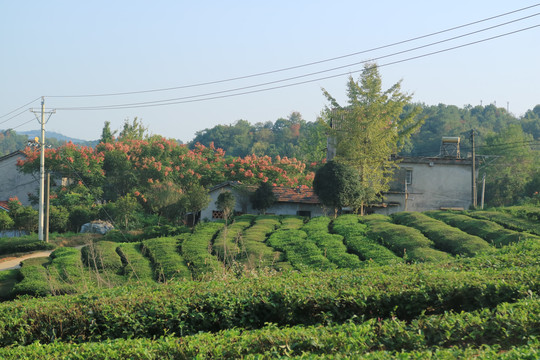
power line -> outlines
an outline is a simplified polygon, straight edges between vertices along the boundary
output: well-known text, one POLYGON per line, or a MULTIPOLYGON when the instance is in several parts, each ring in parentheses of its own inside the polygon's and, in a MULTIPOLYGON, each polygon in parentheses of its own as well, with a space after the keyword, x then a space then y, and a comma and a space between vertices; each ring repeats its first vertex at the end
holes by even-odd
MULTIPOLYGON (((106 110, 136 108, 162 106, 211 100, 249 94, 289 87, 338 77, 362 71, 363 70, 355 70, 328 76, 277 86, 261 89, 242 92, 233 94, 223 95, 210 96, 215 94, 234 91, 266 85, 264 84, 254 85, 246 87, 230 90, 225 90, 220 92, 197 95, 180 98, 135 103, 125 104, 119 104, 98 106, 78 107, 57 107, 56 110, 106 110), (193 97, 202 97, 211 96, 197 99, 193 99, 193 97)), ((483 39, 432 52, 395 61, 380 65, 377 67, 383 67, 397 64, 461 48, 492 40, 532 29, 540 26, 540 24, 528 27, 483 39)), ((312 75, 308 74, 287 79, 273 81, 265 84, 276 83, 312 75)), ((333 70, 324 71, 313 73, 316 74, 333 70)), ((369 61, 358 62, 358 64, 369 62, 369 61)), ((350 63, 347 67, 352 65, 350 63)))
POLYGON ((29 105, 40 99, 42 97, 39 97, 27 103, 1 116, 0 117, 1 118, 5 117, 29 105))
POLYGON ((533 5, 511 11, 472 22, 412 38, 373 48, 335 57, 294 66, 242 76, 206 82, 173 87, 145 90, 125 92, 94 94, 70 95, 50 95, 46 97, 66 98, 89 97, 101 97, 127 95, 167 91, 183 89, 204 86, 240 80, 267 75, 315 65, 367 53, 407 43, 445 33, 491 20, 509 15, 536 7, 540 5, 539 3, 533 5))

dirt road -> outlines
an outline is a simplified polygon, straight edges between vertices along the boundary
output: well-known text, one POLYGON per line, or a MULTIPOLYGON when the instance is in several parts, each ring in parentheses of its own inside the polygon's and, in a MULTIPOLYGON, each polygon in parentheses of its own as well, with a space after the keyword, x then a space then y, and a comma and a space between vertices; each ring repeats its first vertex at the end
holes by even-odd
POLYGON ((52 253, 52 249, 48 251, 41 251, 28 254, 25 255, 20 257, 12 258, 8 258, 0 259, 0 271, 20 268, 20 262, 27 259, 31 258, 42 257, 47 257, 52 253))

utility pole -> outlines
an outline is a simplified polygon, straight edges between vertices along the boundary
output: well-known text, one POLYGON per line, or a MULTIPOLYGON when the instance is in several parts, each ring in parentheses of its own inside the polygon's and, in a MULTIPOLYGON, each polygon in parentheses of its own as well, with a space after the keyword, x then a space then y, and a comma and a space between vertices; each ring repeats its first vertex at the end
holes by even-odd
POLYGON ((484 203, 485 189, 485 185, 486 175, 484 172, 482 180, 482 187, 481 204, 481 208, 483 211, 484 207, 484 203))
POLYGON ((477 206, 477 198, 476 177, 476 173, 475 152, 475 131, 473 128, 471 131, 472 153, 472 205, 475 210, 477 206))
POLYGON ((30 109, 36 116, 41 126, 41 130, 40 147, 41 151, 40 156, 40 179, 39 202, 39 216, 38 235, 38 239, 42 241, 44 240, 44 204, 45 170, 45 124, 55 112, 55 110, 45 112, 45 106, 44 108, 45 101, 42 95, 41 102, 41 110, 40 112, 30 109), (45 116, 46 112, 49 115, 46 121, 45 116), (40 113, 40 117, 38 118, 38 113, 40 113))

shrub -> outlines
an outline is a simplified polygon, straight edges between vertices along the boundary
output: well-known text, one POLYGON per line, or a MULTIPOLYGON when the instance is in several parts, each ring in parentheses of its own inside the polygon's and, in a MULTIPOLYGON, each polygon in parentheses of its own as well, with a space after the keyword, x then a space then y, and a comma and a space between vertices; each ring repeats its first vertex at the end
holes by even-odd
POLYGON ((478 253, 491 250, 489 244, 481 238, 477 236, 471 235, 458 229, 448 225, 441 221, 432 218, 424 214, 407 212, 391 214, 394 221, 399 224, 413 227, 419 230, 428 238, 434 242, 436 248, 450 253, 456 255, 472 256, 478 253))
POLYGON ((297 230, 301 228, 304 224, 304 218, 303 218, 299 216, 285 216, 281 218, 281 224, 280 229, 283 230, 297 230))
POLYGON ((10 238, 6 237, 0 238, 0 255, 4 255, 42 250, 51 250, 56 247, 54 244, 38 240, 37 240, 35 235, 27 237, 16 237, 10 238))
POLYGON ((427 238, 418 230, 405 226, 395 224, 384 221, 376 221, 369 221, 369 228, 368 237, 379 242, 390 249, 397 255, 405 258, 406 260, 424 262, 434 261, 436 262, 450 260, 449 254, 431 248, 433 242, 427 238))
POLYGON ((116 273, 118 273, 123 266, 120 257, 117 252, 118 243, 107 241, 100 241, 98 242, 92 242, 81 249, 81 253, 83 262, 89 268, 97 270, 110 270, 116 273))
POLYGON ((0 230, 9 230, 13 228, 14 226, 14 222, 6 211, 0 210, 0 230))
POLYGON ((43 257, 39 258, 35 258, 24 260, 19 273, 19 282, 13 286, 13 295, 21 295, 44 296, 50 294, 52 289, 49 277, 49 273, 45 267, 49 262, 49 257, 43 257))
POLYGON ((177 238, 171 237, 165 238, 161 238, 149 239, 142 242, 142 253, 149 257, 153 265, 155 279, 160 282, 165 282, 178 279, 191 279, 191 273, 184 258, 178 253, 179 242, 177 238))
POLYGON ((321 233, 312 233, 308 235, 307 240, 314 242, 321 251, 325 257, 339 268, 344 268, 355 269, 361 267, 362 264, 358 256, 353 254, 347 253, 347 248, 343 242, 343 236, 335 234, 324 233, 320 232, 321 233))
POLYGON ((267 236, 278 228, 281 224, 276 216, 270 215, 261 215, 256 217, 254 224, 245 230, 243 236, 243 246, 245 250, 245 253, 239 260, 243 265, 251 269, 261 267, 268 267, 281 268, 286 266, 281 260, 281 254, 266 244, 267 236))
POLYGON ((204 275, 215 271, 223 267, 216 256, 212 255, 212 243, 214 238, 220 230, 224 227, 223 223, 212 222, 210 223, 202 223, 196 226, 192 234, 186 235, 181 246, 181 251, 186 263, 191 271, 194 278, 199 279, 204 275))
POLYGON ((240 217, 236 217, 231 225, 223 227, 219 232, 215 238, 213 248, 217 256, 226 263, 230 264, 245 252, 242 236, 245 229, 252 225, 252 218, 240 217))
POLYGON ((151 263, 147 258, 143 256, 140 250, 141 245, 137 243, 125 243, 118 245, 117 251, 121 259, 123 266, 121 273, 126 277, 128 281, 132 281, 144 283, 152 282, 154 275, 151 263))
MULTIPOLYGON (((469 234, 477 236, 499 247, 514 242, 528 238, 536 238, 540 240, 539 238, 533 235, 521 233, 506 229, 499 225, 490 221, 479 219, 475 219, 465 215, 446 212, 433 211, 431 212, 426 212, 427 215, 440 220, 469 234)), ((466 249, 470 249, 470 253, 474 253, 474 248, 471 247, 470 240, 465 239, 462 246, 466 249)), ((478 248, 477 252, 483 250, 484 245, 483 243, 481 248, 479 241, 476 241, 478 248)))
POLYGON ((332 264, 323 254, 321 250, 312 242, 306 240, 307 235, 304 231, 296 230, 278 230, 271 235, 268 239, 268 244, 274 248, 285 253, 287 259, 293 267, 299 270, 315 269, 320 270, 331 269, 336 267, 336 265, 332 264))
POLYGON ((528 218, 521 218, 513 215, 509 212, 497 211, 475 211, 473 212, 469 212, 468 215, 475 218, 487 220, 497 223, 508 229, 517 231, 522 232, 526 232, 531 233, 536 235, 540 235, 540 221, 533 220, 528 218))

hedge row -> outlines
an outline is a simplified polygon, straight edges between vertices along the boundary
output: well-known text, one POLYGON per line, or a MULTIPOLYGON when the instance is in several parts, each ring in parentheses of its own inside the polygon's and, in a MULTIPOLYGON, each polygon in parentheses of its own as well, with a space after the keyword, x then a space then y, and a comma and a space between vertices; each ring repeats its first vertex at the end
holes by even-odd
POLYGON ((355 269, 361 267, 362 263, 357 255, 351 254, 347 252, 347 248, 343 241, 343 236, 336 234, 332 234, 328 233, 330 220, 328 217, 318 217, 312 219, 302 227, 302 230, 307 233, 307 240, 314 242, 323 252, 324 256, 326 257, 339 268, 346 268, 355 269))
POLYGON ((118 243, 107 241, 101 241, 99 242, 92 242, 81 249, 82 260, 85 265, 91 269, 96 270, 110 270, 119 273, 123 266, 121 259, 116 250, 118 246, 118 243))
POLYGON ((304 224, 304 218, 299 216, 285 216, 281 218, 281 224, 280 229, 285 230, 296 230, 301 229, 304 224))
POLYGON ((508 212, 513 215, 519 217, 537 222, 537 223, 540 222, 540 209, 539 207, 527 206, 512 206, 514 207, 509 207, 501 208, 502 211, 508 212))
POLYGON ((214 241, 213 249, 219 258, 229 264, 242 254, 245 252, 242 236, 245 229, 252 225, 255 217, 251 215, 243 215, 235 218, 233 223, 223 228, 217 235, 214 241))
POLYGON ((49 274, 49 279, 51 288, 53 294, 62 293, 74 293, 82 290, 83 291, 89 288, 93 285, 88 272, 84 266, 81 257, 81 249, 66 247, 61 247, 52 252, 50 256, 51 260, 47 267, 49 274))
POLYGON ((285 262, 280 262, 281 254, 266 243, 267 236, 280 227, 281 224, 275 216, 261 215, 256 218, 256 220, 252 227, 246 229, 243 235, 243 242, 245 250, 245 257, 240 258, 240 262, 245 266, 250 269, 265 267, 271 267, 280 269, 287 268, 289 265, 285 262))
POLYGON ((149 258, 153 265, 154 279, 160 282, 165 282, 175 280, 191 279, 191 273, 184 259, 178 252, 179 244, 177 237, 163 237, 161 238, 149 239, 142 242, 142 253, 149 258))
POLYGON ((150 260, 142 255, 141 250, 141 244, 137 243, 123 243, 118 245, 117 251, 123 264, 122 273, 128 282, 144 283, 153 282, 154 280, 154 272, 150 260))
POLYGON ((362 260, 379 265, 387 265, 391 264, 402 263, 403 259, 399 257, 386 247, 367 237, 368 227, 365 222, 368 218, 372 219, 385 220, 390 218, 384 217, 375 217, 372 215, 362 218, 363 222, 359 224, 359 218, 355 215, 343 215, 332 221, 331 226, 334 232, 344 237, 344 241, 349 251, 358 256, 362 260))
POLYGON ((43 359, 56 358, 85 359, 139 358, 150 359, 177 358, 188 359, 232 359, 256 357, 260 359, 324 356, 363 357, 367 355, 385 358, 396 356, 406 358, 410 354, 412 358, 430 358, 433 353, 438 358, 464 358, 477 358, 486 354, 496 359, 513 352, 513 358, 522 358, 523 354, 530 358, 536 358, 540 344, 537 338, 540 333, 540 304, 538 299, 520 301, 514 304, 503 303, 493 310, 485 309, 468 313, 449 313, 433 316, 423 316, 408 323, 394 319, 372 319, 362 322, 348 322, 341 325, 280 327, 270 324, 261 329, 248 331, 240 329, 223 330, 217 333, 204 333, 178 338, 167 336, 155 340, 145 339, 123 339, 78 344, 57 342, 46 345, 35 343, 25 346, 0 349, 0 356, 4 359, 43 359))
POLYGON ((475 218, 487 220, 497 223, 508 229, 517 231, 522 232, 528 232, 533 234, 540 235, 540 221, 517 217, 508 212, 498 211, 475 211, 467 214, 468 215, 475 218))
POLYGON ((56 245, 35 239, 36 238, 16 237, 11 238, 9 237, 0 237, 0 255, 12 254, 26 252, 45 250, 53 250, 56 246, 56 245))
POLYGON ((223 264, 220 262, 216 256, 212 255, 212 250, 213 240, 217 233, 224 227, 224 223, 218 222, 210 222, 206 223, 202 223, 196 226, 192 234, 182 234, 186 235, 181 246, 182 254, 194 278, 198 279, 207 274, 212 273, 219 269, 221 269, 223 264))
POLYGON ((49 257, 41 257, 39 258, 33 258, 25 260, 22 263, 18 278, 19 282, 15 284, 12 291, 13 295, 21 295, 44 296, 51 293, 51 286, 48 272, 45 266, 49 263, 49 257))
POLYGON ((366 220, 369 227, 368 236, 371 239, 380 243, 394 252, 398 256, 402 257, 405 261, 428 262, 441 262, 450 260, 451 256, 444 252, 431 247, 435 244, 423 235, 419 230, 409 227, 379 220, 366 220))
POLYGON ((474 256, 476 254, 486 251, 491 251, 490 245, 480 237, 469 234, 457 228, 453 227, 422 213, 404 212, 392 214, 392 218, 396 223, 407 226, 413 227, 419 230, 428 238, 433 242, 436 248, 454 255, 474 256))
POLYGON ((230 278, 226 284, 222 281, 170 283, 166 285, 108 289, 98 292, 43 299, 16 300, 0 304, 0 346, 19 344, 24 345, 35 342, 48 343, 59 340, 77 342, 134 337, 156 338, 173 333, 182 337, 204 331, 212 332, 234 328, 254 329, 263 327, 266 322, 280 325, 311 325, 328 322, 341 323, 354 318, 397 318, 410 321, 424 313, 433 315, 447 311, 471 311, 483 308, 492 308, 504 302, 514 302, 538 293, 540 289, 540 270, 537 265, 520 268, 486 269, 468 271, 447 269, 421 264, 415 265, 369 268, 358 271, 334 271, 306 273, 287 273, 280 276, 230 278))
POLYGON ((298 230, 278 230, 270 235, 267 241, 269 245, 278 250, 282 251, 285 255, 287 261, 290 262, 293 267, 299 270, 305 270, 309 269, 324 270, 333 269, 337 267, 327 259, 319 248, 312 242, 307 240, 307 235, 304 231, 298 230))
POLYGON ((535 238, 540 240, 540 238, 530 234, 517 232, 512 230, 506 229, 499 225, 491 221, 472 218, 468 216, 449 212, 435 211, 430 211, 425 213, 427 215, 445 222, 451 226, 459 229, 469 234, 477 236, 494 245, 499 247, 530 238, 535 238))

